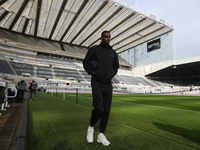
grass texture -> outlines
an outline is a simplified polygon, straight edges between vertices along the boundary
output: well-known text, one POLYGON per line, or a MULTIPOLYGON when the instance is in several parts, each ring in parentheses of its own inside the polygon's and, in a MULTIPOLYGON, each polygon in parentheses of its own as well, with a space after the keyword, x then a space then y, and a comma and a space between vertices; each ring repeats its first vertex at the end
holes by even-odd
POLYGON ((92 94, 87 94, 79 93, 78 99, 78 103, 76 103, 76 94, 70 93, 65 93, 65 100, 63 100, 63 93, 55 93, 51 94, 37 93, 37 101, 29 101, 29 150, 99 150, 103 149, 116 150, 190 150, 200 149, 200 97, 196 96, 175 96, 143 95, 117 94, 113 95, 113 100, 109 122, 105 134, 107 138, 111 143, 111 146, 106 147, 96 142, 99 129, 99 121, 95 126, 94 141, 92 144, 88 144, 86 140, 86 135, 92 108, 92 94))

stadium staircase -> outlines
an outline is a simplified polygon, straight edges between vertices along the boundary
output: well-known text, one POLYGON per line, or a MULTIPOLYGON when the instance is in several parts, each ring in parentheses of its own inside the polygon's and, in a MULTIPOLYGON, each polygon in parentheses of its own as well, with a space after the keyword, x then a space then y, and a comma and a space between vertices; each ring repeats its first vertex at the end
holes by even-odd
POLYGON ((17 75, 16 71, 14 69, 8 60, 7 59, 8 64, 12 70, 15 76, 16 75, 17 75))

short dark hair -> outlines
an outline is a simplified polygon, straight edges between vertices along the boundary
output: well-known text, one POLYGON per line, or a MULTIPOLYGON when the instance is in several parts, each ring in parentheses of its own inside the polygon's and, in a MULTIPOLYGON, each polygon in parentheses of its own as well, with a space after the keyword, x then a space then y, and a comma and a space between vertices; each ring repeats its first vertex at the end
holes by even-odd
POLYGON ((101 34, 101 37, 103 37, 104 33, 110 33, 110 32, 105 30, 105 32, 104 30, 101 34))

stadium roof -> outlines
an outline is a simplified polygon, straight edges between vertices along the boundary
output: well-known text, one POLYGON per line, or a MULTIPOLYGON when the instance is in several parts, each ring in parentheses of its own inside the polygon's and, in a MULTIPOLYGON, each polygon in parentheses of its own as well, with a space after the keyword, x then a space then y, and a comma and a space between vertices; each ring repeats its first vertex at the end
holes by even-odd
POLYGON ((177 79, 180 78, 200 78, 200 56, 195 56, 197 57, 186 58, 184 59, 167 61, 149 65, 136 68, 134 68, 135 70, 133 71, 140 73, 142 74, 140 75, 144 75, 149 78, 156 78, 154 79, 163 78, 177 79))
POLYGON ((87 47, 89 47, 100 42, 100 33, 104 30, 110 30, 112 38, 111 43, 110 43, 117 52, 118 53, 127 50, 152 39, 174 30, 174 27, 163 20, 156 17, 156 16, 146 13, 144 13, 131 6, 116 0, 46 0, 0 0, 0 27, 13 31, 29 35, 72 44, 87 47))

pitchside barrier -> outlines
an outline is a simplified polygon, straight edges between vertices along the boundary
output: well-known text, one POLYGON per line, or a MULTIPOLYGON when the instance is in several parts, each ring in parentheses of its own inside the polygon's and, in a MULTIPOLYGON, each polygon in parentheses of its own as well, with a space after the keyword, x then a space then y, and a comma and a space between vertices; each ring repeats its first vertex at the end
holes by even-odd
MULTIPOLYGON (((65 100, 66 96, 65 98, 65 93, 76 93, 76 103, 78 103, 78 93, 80 93, 80 90, 79 88, 76 88, 72 90, 67 90, 53 89, 46 89, 46 91, 44 91, 52 96, 53 96, 55 92, 56 95, 55 95, 57 98, 58 93, 63 93, 63 100, 65 100)), ((91 91, 81 91, 83 93, 91 93, 91 91)))

